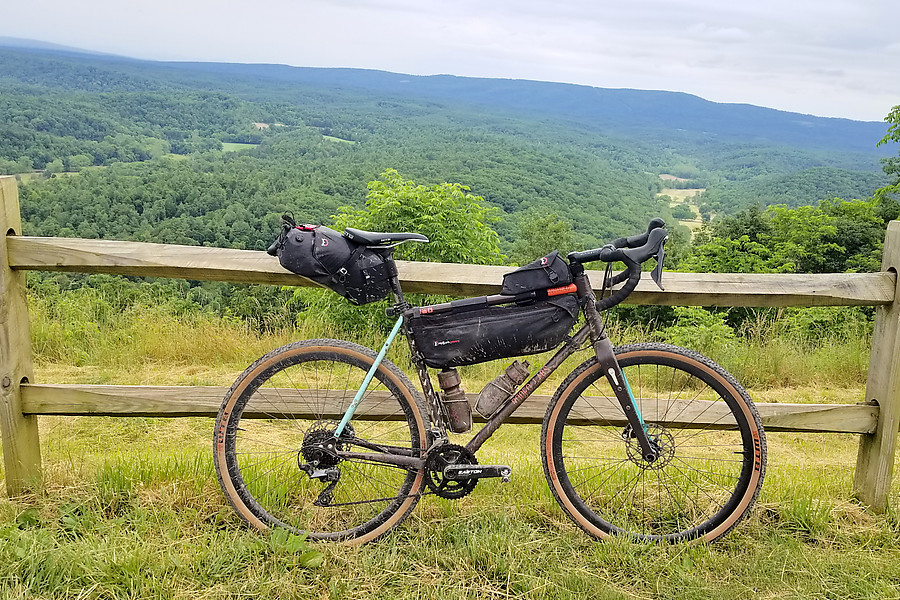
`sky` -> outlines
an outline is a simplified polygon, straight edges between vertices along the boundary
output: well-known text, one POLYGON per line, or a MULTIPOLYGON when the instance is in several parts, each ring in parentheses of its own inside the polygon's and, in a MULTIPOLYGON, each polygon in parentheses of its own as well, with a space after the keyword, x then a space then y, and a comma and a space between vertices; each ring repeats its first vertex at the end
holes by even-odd
POLYGON ((565 82, 599 87, 683 91, 717 102, 745 103, 820 116, 881 121, 900 100, 900 0, 253 0, 156 0, 147 3, 124 0, 32 0, 3 7, 0 36, 25 38, 145 59, 287 64, 297 66, 366 68, 421 75, 439 74, 565 82))

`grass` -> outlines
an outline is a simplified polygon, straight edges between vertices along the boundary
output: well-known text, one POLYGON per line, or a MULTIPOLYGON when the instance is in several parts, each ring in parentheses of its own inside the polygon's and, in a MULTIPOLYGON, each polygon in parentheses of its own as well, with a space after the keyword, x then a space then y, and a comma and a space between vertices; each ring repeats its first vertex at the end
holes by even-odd
POLYGON ((333 137, 335 136, 322 135, 323 139, 334 142, 348 144, 352 145, 357 143, 356 141, 343 139, 344 138, 333 137))
MULTIPOLYGON (((649 546, 617 541, 597 544, 572 525, 557 506, 545 482, 539 452, 539 426, 505 426, 478 455, 482 463, 505 462, 513 466, 512 482, 482 481, 470 496, 455 502, 426 498, 402 526, 378 542, 359 548, 306 544, 294 538, 255 532, 244 527, 219 492, 211 457, 212 419, 40 417, 45 487, 33 497, 0 500, 0 597, 13 599, 252 598, 747 598, 900 598, 900 513, 872 514, 850 497, 858 438, 852 435, 769 433, 769 470, 758 506, 747 521, 714 545, 649 546)), ((36 381, 146 384, 228 385, 253 358, 293 338, 323 335, 321 324, 304 331, 254 332, 237 321, 190 313, 176 317, 161 307, 132 307, 107 313, 85 301, 68 306, 32 298, 36 381)), ((752 395, 767 401, 856 402, 862 398, 867 350, 864 339, 813 346, 786 338, 759 338, 751 344, 710 346, 709 350, 752 383, 752 395)), ((470 390, 477 390, 493 373, 484 367, 470 367, 462 375, 470 390)), ((618 341, 646 338, 646 332, 623 330, 613 336, 618 341)), ((896 505, 900 488, 895 484, 890 500, 896 505)), ((403 364, 403 351, 392 357, 403 364)))
MULTIPOLYGON (((681 204, 686 204, 696 215, 700 214, 696 199, 705 189, 701 188, 697 189, 692 188, 688 189, 664 188, 657 195, 658 197, 667 196, 671 199, 671 207, 681 204)), ((698 218, 692 219, 679 219, 680 223, 686 226, 690 229, 692 234, 701 228, 702 224, 702 219, 698 218)))
POLYGON ((255 148, 259 146, 259 144, 247 143, 232 143, 222 142, 222 152, 234 152, 242 150, 255 148))
POLYGON ((482 482, 471 495, 455 503, 427 497, 405 524, 378 542, 359 548, 317 545, 318 557, 307 548, 244 528, 219 493, 209 455, 211 423, 204 419, 135 419, 46 417, 41 420, 47 488, 38 497, 0 502, 0 590, 5 598, 506 598, 657 598, 888 598, 900 595, 900 540, 896 515, 873 515, 849 500, 855 442, 854 436, 770 435, 770 470, 759 504, 750 519, 716 545, 648 546, 619 542, 596 543, 572 526, 557 507, 544 482, 537 447, 537 425, 504 428, 485 449, 482 461, 508 460, 515 469, 512 483, 482 482))

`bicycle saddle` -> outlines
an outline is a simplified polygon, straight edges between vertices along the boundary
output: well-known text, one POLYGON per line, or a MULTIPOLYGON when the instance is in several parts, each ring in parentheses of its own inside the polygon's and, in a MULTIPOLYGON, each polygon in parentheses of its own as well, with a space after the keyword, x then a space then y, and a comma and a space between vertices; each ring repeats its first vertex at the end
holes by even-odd
POLYGON ((352 228, 346 228, 343 234, 346 238, 365 246, 376 246, 400 243, 408 241, 423 242, 429 242, 428 238, 422 234, 414 233, 390 233, 370 232, 352 228))

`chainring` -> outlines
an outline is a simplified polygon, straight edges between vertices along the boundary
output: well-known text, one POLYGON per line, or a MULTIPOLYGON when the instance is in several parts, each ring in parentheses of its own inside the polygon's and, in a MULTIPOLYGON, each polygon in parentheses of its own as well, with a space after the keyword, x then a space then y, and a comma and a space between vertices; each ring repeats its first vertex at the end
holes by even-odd
POLYGON ((444 444, 428 453, 425 463, 425 482, 429 489, 437 496, 448 499, 459 499, 469 494, 475 487, 478 481, 477 479, 452 480, 445 478, 443 471, 446 466, 459 464, 474 465, 478 464, 476 457, 471 451, 462 446, 454 444, 444 444))

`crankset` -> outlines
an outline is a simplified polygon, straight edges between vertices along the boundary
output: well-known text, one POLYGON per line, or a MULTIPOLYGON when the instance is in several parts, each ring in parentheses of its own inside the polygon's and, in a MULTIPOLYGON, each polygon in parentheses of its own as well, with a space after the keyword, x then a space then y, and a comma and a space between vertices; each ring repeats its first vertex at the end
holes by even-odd
POLYGON ((497 477, 504 482, 508 482, 511 475, 511 467, 504 465, 478 465, 477 460, 473 453, 463 446, 452 444, 445 444, 431 450, 426 457, 425 467, 426 485, 432 492, 440 497, 450 499, 459 499, 471 493, 479 479, 497 477))

